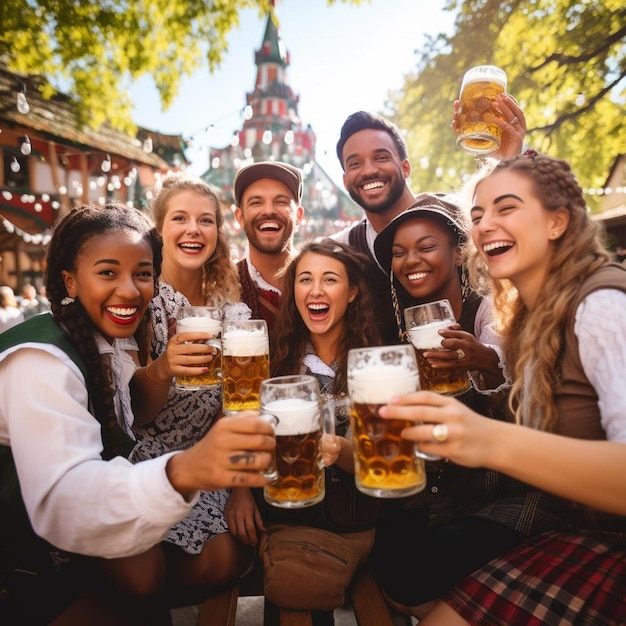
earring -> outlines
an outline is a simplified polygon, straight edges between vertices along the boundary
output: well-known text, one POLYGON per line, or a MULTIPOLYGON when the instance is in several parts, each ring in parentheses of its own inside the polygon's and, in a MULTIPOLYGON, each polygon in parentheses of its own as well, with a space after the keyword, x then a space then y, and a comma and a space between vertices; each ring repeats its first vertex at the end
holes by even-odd
POLYGON ((64 297, 61 301, 61 305, 66 306, 70 304, 75 302, 75 298, 67 296, 68 297, 64 297))

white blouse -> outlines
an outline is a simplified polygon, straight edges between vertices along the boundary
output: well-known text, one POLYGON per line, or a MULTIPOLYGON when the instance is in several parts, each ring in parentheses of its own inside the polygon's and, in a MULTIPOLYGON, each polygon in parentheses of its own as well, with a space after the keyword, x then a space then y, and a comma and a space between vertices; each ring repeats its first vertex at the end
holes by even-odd
POLYGON ((579 342, 579 353, 585 374, 597 392, 602 425, 607 434, 607 439, 626 443, 626 293, 613 289, 601 289, 591 293, 581 303, 576 312, 574 330, 579 342))
POLYGON ((103 448, 99 423, 88 411, 88 396, 83 376, 66 354, 55 346, 44 344, 23 344, 16 349, 6 351, 0 365, 0 443, 11 446, 27 511, 36 532, 52 544, 67 551, 110 558, 128 556, 142 552, 159 542, 172 525, 187 514, 197 499, 188 502, 171 486, 166 474, 166 463, 173 453, 134 465, 121 456, 105 462, 100 457, 103 448))

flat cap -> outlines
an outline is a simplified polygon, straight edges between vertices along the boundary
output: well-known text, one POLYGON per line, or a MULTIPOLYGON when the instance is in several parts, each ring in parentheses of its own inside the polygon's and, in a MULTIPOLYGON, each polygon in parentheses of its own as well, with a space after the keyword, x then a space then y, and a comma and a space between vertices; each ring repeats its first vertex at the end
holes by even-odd
POLYGON ((297 204, 300 205, 302 200, 303 190, 302 172, 299 169, 287 163, 278 161, 263 161, 253 163, 243 167, 236 173, 233 185, 236 206, 241 206, 242 198, 244 192, 250 184, 258 180, 267 178, 279 181, 285 185, 291 192, 297 204))

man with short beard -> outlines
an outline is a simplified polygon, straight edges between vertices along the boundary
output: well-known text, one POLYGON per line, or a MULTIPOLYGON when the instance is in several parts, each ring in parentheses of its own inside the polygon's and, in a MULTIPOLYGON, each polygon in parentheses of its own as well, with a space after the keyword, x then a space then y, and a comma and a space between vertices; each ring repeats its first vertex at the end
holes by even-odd
POLYGON ((242 167, 236 174, 233 186, 236 206, 235 217, 247 236, 248 244, 245 255, 237 264, 242 290, 242 300, 251 308, 253 319, 264 319, 271 331, 278 309, 282 290, 278 272, 295 254, 293 239, 303 215, 302 199, 303 187, 301 170, 289 164, 277 161, 262 161, 242 167))
MULTIPOLYGON (((395 344, 402 340, 398 335, 389 282, 376 258, 374 250, 374 241, 379 233, 395 218, 416 202, 416 198, 408 185, 411 171, 406 144, 397 126, 383 116, 363 111, 358 111, 348 116, 343 124, 337 144, 337 155, 344 172, 343 179, 344 185, 352 199, 363 208, 365 215, 363 220, 335 234, 333 238, 347 244, 364 253, 370 258, 373 267, 371 277, 372 290, 382 322, 385 343, 395 344)), ((508 158, 521 153, 526 126, 524 114, 514 98, 508 94, 501 94, 498 107, 504 116, 505 121, 497 122, 503 132, 499 153, 491 156, 497 158, 508 158)), ((459 101, 455 105, 455 118, 451 127, 456 130, 459 101)))
POLYGON ((397 127, 384 117, 363 111, 349 115, 342 127, 337 145, 337 154, 344 172, 343 179, 344 185, 352 199, 362 207, 365 213, 364 220, 333 235, 334 239, 350 245, 368 256, 372 264, 371 278, 372 290, 381 318, 385 343, 394 344, 400 340, 397 334, 394 309, 390 297, 389 278, 383 274, 374 254, 374 241, 378 233, 398 215, 415 202, 415 198, 408 185, 411 168, 408 158, 406 144, 397 127))

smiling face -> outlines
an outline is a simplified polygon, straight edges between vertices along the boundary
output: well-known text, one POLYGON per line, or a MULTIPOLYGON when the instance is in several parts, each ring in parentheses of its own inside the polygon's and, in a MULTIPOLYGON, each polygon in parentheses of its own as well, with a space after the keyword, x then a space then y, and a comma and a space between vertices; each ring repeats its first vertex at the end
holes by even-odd
POLYGON ((163 241, 163 252, 164 262, 169 272, 176 269, 197 270, 203 266, 212 256, 216 248, 218 237, 217 216, 217 206, 214 198, 199 192, 188 190, 174 192, 169 199, 161 228, 161 234, 163 241))
POLYGON ((348 306, 358 296, 358 287, 350 285, 348 275, 343 264, 336 259, 320 254, 310 252, 303 255, 297 264, 295 273, 294 296, 297 309, 305 324, 312 334, 327 337, 333 341, 341 334, 345 326, 345 316, 348 306))
POLYGON ((553 252, 553 242, 561 236, 567 227, 569 216, 567 209, 561 208, 554 211, 546 211, 535 192, 530 179, 522 174, 506 170, 493 173, 478 183, 476 188, 471 212, 472 224, 472 238, 479 253, 486 263, 490 275, 496 279, 508 279, 513 283, 528 306, 532 305, 543 284, 553 252))
POLYGON ((303 215, 303 207, 297 206, 295 198, 287 186, 277 180, 265 178, 254 181, 245 190, 242 195, 241 206, 236 208, 235 217, 246 234, 250 247, 266 254, 276 254, 291 249, 293 236, 303 215))
POLYGON ((392 245, 392 269, 396 278, 408 293, 417 301, 427 301, 445 298, 456 302, 460 294, 461 286, 458 268, 462 265, 462 257, 457 246, 456 235, 437 220, 426 217, 420 217, 415 219, 409 219, 398 226, 392 245))
POLYGON ((138 232, 120 231, 88 239, 76 258, 76 270, 62 272, 64 282, 69 296, 79 300, 93 323, 102 335, 111 343, 113 339, 129 337, 134 334, 154 294, 153 255, 150 245, 138 232))
POLYGON ((349 137, 343 148, 344 185, 350 196, 367 212, 378 214, 388 212, 401 199, 406 187, 406 180, 411 172, 408 160, 402 160, 390 135, 385 130, 365 129, 355 133, 349 137))

